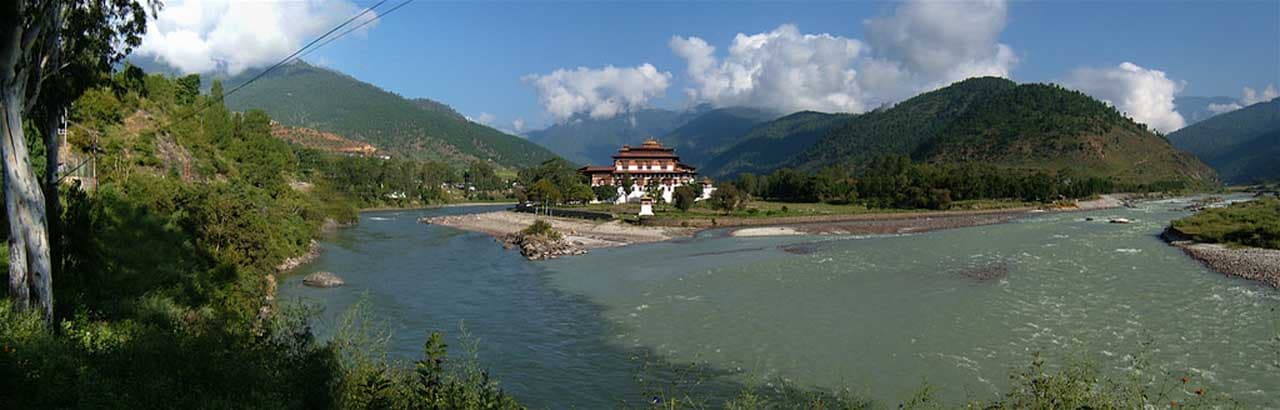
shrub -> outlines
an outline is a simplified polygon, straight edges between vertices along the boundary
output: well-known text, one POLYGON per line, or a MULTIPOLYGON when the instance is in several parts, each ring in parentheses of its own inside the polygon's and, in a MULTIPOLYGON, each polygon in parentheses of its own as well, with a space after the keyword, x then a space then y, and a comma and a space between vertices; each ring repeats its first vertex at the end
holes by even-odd
POLYGON ((560 233, 555 230, 551 224, 543 220, 539 219, 534 221, 532 224, 522 230, 521 233, 527 236, 541 236, 553 239, 558 239, 561 237, 560 233))
POLYGON ((683 211, 688 211, 694 204, 697 198, 697 194, 694 189, 686 185, 684 186, 677 187, 674 192, 673 197, 675 207, 683 211))

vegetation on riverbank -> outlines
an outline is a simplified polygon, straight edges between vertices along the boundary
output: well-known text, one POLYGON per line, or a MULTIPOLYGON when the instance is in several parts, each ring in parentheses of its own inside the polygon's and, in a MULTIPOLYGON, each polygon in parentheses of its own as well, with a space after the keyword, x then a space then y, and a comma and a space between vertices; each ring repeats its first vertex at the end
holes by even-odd
MULTIPOLYGON (((44 318, 36 311, 17 311, 7 298, 0 303, 0 408, 135 408, 142 406, 185 408, 339 408, 380 407, 379 403, 418 408, 446 408, 515 403, 489 382, 460 375, 458 368, 438 366, 445 351, 437 336, 427 342, 426 356, 413 373, 363 364, 364 344, 356 337, 320 343, 310 331, 308 313, 275 304, 275 267, 286 258, 303 253, 325 226, 355 219, 355 206, 371 199, 353 196, 352 185, 386 182, 377 178, 336 182, 330 170, 362 170, 353 162, 373 163, 365 158, 327 157, 320 161, 270 135, 270 119, 263 112, 231 113, 222 106, 216 82, 207 96, 199 93, 199 77, 168 78, 127 67, 78 100, 71 115, 69 162, 96 161, 95 190, 87 191, 80 185, 64 186, 56 236, 50 239, 63 250, 54 257, 54 317, 44 318)), ((44 164, 43 151, 36 151, 31 163, 44 164)))
POLYGON ((1220 208, 1207 209, 1194 215, 1173 221, 1171 226, 1182 234, 1188 236, 1195 241, 1209 243, 1219 243, 1234 246, 1246 246, 1273 249, 1280 249, 1280 198, 1263 198, 1253 201, 1239 202, 1220 208))

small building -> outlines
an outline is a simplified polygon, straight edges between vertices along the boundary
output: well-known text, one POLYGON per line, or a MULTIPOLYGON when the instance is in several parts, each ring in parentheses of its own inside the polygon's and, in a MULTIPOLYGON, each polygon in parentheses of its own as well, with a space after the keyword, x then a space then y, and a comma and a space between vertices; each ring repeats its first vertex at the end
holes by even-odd
POLYGON ((695 167, 682 163, 673 148, 663 146, 657 139, 649 138, 639 147, 623 145, 613 157, 613 164, 604 166, 587 166, 580 168, 579 172, 589 177, 593 186, 617 186, 619 190, 618 203, 639 200, 645 193, 645 188, 652 183, 658 185, 661 197, 666 202, 671 202, 675 188, 683 185, 695 183, 697 175, 695 167), (624 187, 619 186, 628 178, 632 180, 630 194, 625 194, 624 187))

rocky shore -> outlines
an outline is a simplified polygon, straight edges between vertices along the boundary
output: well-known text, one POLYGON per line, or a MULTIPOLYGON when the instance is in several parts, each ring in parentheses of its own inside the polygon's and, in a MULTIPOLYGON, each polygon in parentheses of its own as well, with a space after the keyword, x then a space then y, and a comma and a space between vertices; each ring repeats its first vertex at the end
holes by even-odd
POLYGON ((1183 250, 1187 255, 1201 262, 1211 269, 1227 275, 1265 283, 1275 288, 1280 288, 1280 250, 1245 247, 1233 248, 1218 244, 1196 242, 1175 228, 1171 227, 1165 230, 1160 237, 1168 243, 1183 250))
POLYGON ((509 249, 516 248, 520 250, 521 254, 531 261, 553 259, 563 256, 581 255, 587 252, 581 242, 572 242, 562 237, 551 237, 544 235, 529 235, 518 231, 504 236, 502 240, 505 248, 509 249))
POLYGON ((321 252, 322 248, 320 247, 319 242, 314 239, 312 239, 309 244, 307 251, 300 255, 288 258, 287 258, 280 264, 276 266, 276 272, 284 272, 292 270, 300 266, 310 262, 317 258, 321 252))

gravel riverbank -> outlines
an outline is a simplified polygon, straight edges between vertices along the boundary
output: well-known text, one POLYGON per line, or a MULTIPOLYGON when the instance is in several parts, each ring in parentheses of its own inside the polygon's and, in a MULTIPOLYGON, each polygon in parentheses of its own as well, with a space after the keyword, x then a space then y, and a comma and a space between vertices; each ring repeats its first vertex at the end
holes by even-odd
POLYGON ((1280 250, 1247 247, 1233 248, 1219 244, 1203 243, 1196 242, 1170 226, 1161 236, 1168 243, 1183 250, 1187 255, 1201 262, 1211 269, 1229 276, 1233 276, 1260 282, 1267 284, 1275 288, 1280 288, 1280 250))

